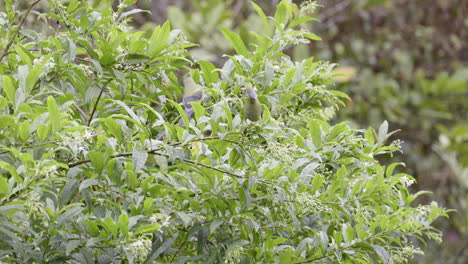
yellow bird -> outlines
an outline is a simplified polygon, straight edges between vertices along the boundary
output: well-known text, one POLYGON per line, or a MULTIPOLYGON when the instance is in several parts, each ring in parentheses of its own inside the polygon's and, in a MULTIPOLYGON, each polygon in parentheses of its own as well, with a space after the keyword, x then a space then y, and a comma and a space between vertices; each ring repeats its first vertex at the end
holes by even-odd
POLYGON ((261 118, 262 110, 262 106, 259 101, 258 98, 257 94, 254 87, 253 88, 251 84, 247 84, 246 87, 247 99, 244 103, 244 114, 246 118, 252 121, 259 121, 261 118))

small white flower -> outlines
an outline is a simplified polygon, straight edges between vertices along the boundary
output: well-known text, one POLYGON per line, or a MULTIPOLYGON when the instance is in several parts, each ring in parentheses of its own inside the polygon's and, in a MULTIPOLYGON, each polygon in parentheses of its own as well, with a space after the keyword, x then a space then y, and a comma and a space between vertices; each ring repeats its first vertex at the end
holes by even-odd
POLYGON ((402 176, 404 177, 401 177, 401 182, 404 187, 408 187, 412 185, 415 182, 414 179, 411 179, 406 176, 402 176))

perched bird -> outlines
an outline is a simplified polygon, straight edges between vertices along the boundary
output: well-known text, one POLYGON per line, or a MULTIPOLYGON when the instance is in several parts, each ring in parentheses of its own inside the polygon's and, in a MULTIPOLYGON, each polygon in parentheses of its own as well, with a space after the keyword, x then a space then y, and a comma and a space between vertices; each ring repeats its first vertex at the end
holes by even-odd
MULTIPOLYGON (((185 112, 189 120, 192 117, 193 113, 193 106, 189 103, 200 101, 203 95, 202 86, 199 85, 195 83, 195 82, 189 73, 187 73, 184 77, 183 81, 184 89, 184 93, 183 95, 182 102, 185 108, 185 112)), ((181 118, 181 125, 183 125, 183 122, 181 118)))
POLYGON ((244 103, 244 114, 246 118, 252 121, 257 121, 261 119, 262 109, 262 107, 258 99, 257 94, 255 90, 249 83, 246 87, 247 99, 244 103))

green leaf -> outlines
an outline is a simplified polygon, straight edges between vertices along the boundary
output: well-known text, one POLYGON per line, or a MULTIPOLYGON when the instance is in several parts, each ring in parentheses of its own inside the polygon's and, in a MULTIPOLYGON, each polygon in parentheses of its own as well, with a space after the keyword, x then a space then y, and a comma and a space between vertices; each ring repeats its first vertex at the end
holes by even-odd
POLYGON ((135 113, 125 102, 118 100, 109 99, 105 101, 110 101, 115 103, 121 106, 130 116, 135 122, 139 124, 139 126, 143 128, 142 122, 139 116, 135 114, 135 113))
POLYGON ((30 124, 29 120, 25 120, 24 122, 19 125, 19 138, 23 141, 27 141, 27 140, 30 136, 30 124))
POLYGON ((16 88, 13 83, 13 79, 12 77, 7 75, 3 75, 2 79, 3 89, 8 100, 14 105, 15 103, 15 98, 16 88))
POLYGON ((388 122, 385 120, 381 125, 379 128, 378 135, 378 141, 379 145, 383 144, 385 141, 387 137, 388 129, 388 122))
POLYGON ((142 225, 136 230, 135 235, 146 233, 151 233, 155 231, 157 231, 161 229, 161 225, 157 223, 153 223, 155 224, 146 225, 142 225))
POLYGON ((311 32, 307 33, 306 33, 302 35, 308 38, 308 39, 315 40, 321 40, 321 38, 315 34, 313 33, 309 33, 311 32))
POLYGON ((22 62, 23 62, 29 66, 31 69, 32 67, 32 63, 31 59, 33 59, 34 58, 30 52, 21 45, 18 45, 14 47, 14 48, 16 52, 20 57, 22 62))
POLYGON ((119 216, 118 224, 120 232, 120 234, 124 236, 125 238, 128 234, 129 230, 129 217, 128 215, 124 213, 119 216))
POLYGON ((88 53, 93 59, 91 62, 95 62, 95 64, 99 64, 100 65, 98 61, 95 60, 98 60, 99 58, 99 56, 95 51, 91 44, 84 40, 78 40, 78 43, 84 47, 88 53))
POLYGON ((374 145, 375 143, 375 130, 372 128, 368 128, 370 129, 366 130, 365 134, 365 138, 369 143, 370 145, 374 145))
POLYGON ((132 160, 135 170, 135 172, 139 173, 142 172, 142 168, 144 168, 146 161, 148 157, 148 153, 147 152, 143 150, 139 150, 136 148, 134 148, 132 152, 132 160))
POLYGON ((289 28, 293 28, 297 26, 306 22, 313 21, 318 21, 318 19, 311 17, 306 16, 302 17, 298 17, 293 19, 289 24, 289 28))
POLYGON ((105 153, 96 151, 92 151, 88 153, 88 157, 90 160, 97 173, 102 173, 103 169, 104 169, 106 160, 106 156, 105 153))
POLYGON ((169 21, 167 21, 161 26, 157 26, 153 32, 153 33, 149 41, 148 51, 147 55, 151 57, 155 57, 155 56, 159 55, 160 52, 167 47, 167 43, 170 33, 170 25, 169 21))
POLYGON ((285 0, 283 0, 277 5, 276 10, 274 17, 277 22, 281 24, 286 24, 287 20, 288 12, 288 7, 289 3, 285 0))
POLYGON ((405 167, 405 164, 402 162, 398 163, 393 163, 388 166, 385 172, 385 174, 388 178, 389 177, 393 175, 393 172, 396 167, 401 165, 401 166, 405 167))
POLYGON ((146 263, 144 264, 149 263, 157 258, 162 254, 166 252, 174 243, 177 239, 179 235, 177 232, 174 236, 166 240, 162 243, 160 247, 154 247, 152 251, 149 255, 149 256, 145 262, 146 263))
POLYGON ((127 178, 128 186, 132 189, 134 189, 138 187, 138 179, 136 174, 134 170, 127 170, 127 178))
POLYGON ((344 224, 343 227, 343 233, 345 242, 351 242, 354 238, 355 236, 354 229, 353 227, 346 224, 344 224))
POLYGON ((84 222, 90 233, 94 236, 96 236, 100 234, 100 231, 98 225, 93 221, 86 219, 85 218, 84 222))
POLYGON ((222 219, 216 219, 212 221, 210 225, 210 233, 213 234, 225 221, 222 219))
POLYGON ((104 219, 105 220, 99 219, 98 220, 98 221, 107 232, 115 237, 118 233, 118 228, 114 221, 112 217, 109 216, 104 219))
POLYGON ((27 77, 26 82, 26 90, 28 94, 32 89, 39 79, 39 77, 42 72, 44 65, 47 61, 44 61, 42 64, 38 65, 31 69, 27 77))
POLYGON ((57 223, 61 225, 65 224, 65 222, 73 221, 75 220, 77 215, 81 213, 85 208, 80 205, 82 204, 74 203, 76 204, 72 204, 68 205, 60 210, 56 219, 57 223))
POLYGON ((212 83, 218 82, 219 76, 218 78, 218 73, 216 67, 211 63, 207 61, 198 61, 199 66, 200 65, 202 73, 203 78, 206 85, 208 85, 212 83))
POLYGON ((166 100, 169 102, 175 107, 183 121, 186 126, 188 126, 189 122, 188 118, 185 112, 182 108, 180 104, 173 101, 169 99, 166 100))
POLYGON ((39 125, 36 131, 38 138, 39 141, 43 141, 47 138, 49 131, 49 126, 43 125, 39 125))
POLYGON ((123 135, 121 125, 111 118, 107 118, 105 119, 99 119, 102 121, 106 131, 108 132, 116 138, 119 142, 123 140, 123 135))
POLYGON ((69 256, 71 253, 72 252, 81 245, 82 242, 80 240, 72 239, 71 239, 66 242, 65 255, 69 256))
POLYGON ((22 183, 23 181, 22 177, 19 175, 15 167, 11 165, 10 164, 0 160, 0 168, 1 168, 9 172, 14 178, 17 183, 22 183))
POLYGON ((146 197, 143 204, 143 209, 144 207, 145 212, 149 213, 152 212, 154 201, 154 199, 150 197, 146 197))
POLYGON ((51 96, 50 95, 47 99, 47 103, 49 114, 49 125, 51 126, 52 130, 52 131, 56 131, 59 127, 60 129, 60 111, 58 106, 56 103, 55 99, 51 96))
POLYGON ((128 64, 143 64, 149 62, 150 58, 148 56, 140 54, 127 54, 123 59, 123 63, 128 64))
POLYGON ((80 193, 83 189, 86 189, 90 187, 90 186, 99 185, 99 181, 95 179, 87 179, 83 181, 80 185, 79 189, 80 193))
POLYGON ((70 2, 66 10, 67 10, 67 13, 72 13, 80 4, 81 3, 77 0, 72 0, 74 1, 70 2))
POLYGON ((185 227, 188 227, 192 222, 192 217, 189 215, 183 212, 178 212, 176 213, 182 221, 185 227))
MULTIPOLYGON (((86 16, 81 16, 80 18, 80 22, 79 24, 82 31, 85 32, 89 29, 89 18, 86 16)), ((97 57, 92 56, 92 58, 96 59, 97 57)))
POLYGON ((193 107, 195 116, 195 120, 198 121, 199 121, 201 117, 206 116, 206 112, 204 107, 202 106, 200 102, 191 102, 191 104, 193 107))
POLYGON ((116 58, 115 57, 114 50, 108 41, 102 38, 103 37, 98 37, 98 42, 100 51, 102 52, 102 56, 99 57, 99 61, 101 65, 105 66, 109 66, 113 64, 114 64, 116 58))
POLYGON ((131 11, 123 12, 122 15, 119 17, 123 18, 134 14, 141 13, 150 13, 150 11, 148 10, 144 10, 136 8, 134 9, 129 10, 131 11))
POLYGON ((247 49, 244 43, 238 34, 235 33, 226 28, 224 28, 220 30, 222 32, 226 39, 228 39, 231 44, 234 48, 237 53, 246 57, 250 54, 247 49))
POLYGON ((315 121, 317 120, 312 120, 309 122, 310 134, 311 132, 312 141, 315 147, 320 147, 322 143, 321 128, 318 122, 315 121))
POLYGON ((383 263, 389 263, 390 257, 389 253, 382 247, 378 245, 371 245, 375 252, 383 263))
POLYGON ((261 19, 264 27, 264 31, 265 29, 266 31, 265 35, 268 36, 271 34, 270 30, 271 30, 269 25, 268 20, 265 14, 261 8, 256 4, 252 1, 250 2, 254 8, 261 19))
POLYGON ((0 176, 0 198, 1 198, 5 197, 9 195, 9 191, 8 182, 6 178, 2 176, 0 176))

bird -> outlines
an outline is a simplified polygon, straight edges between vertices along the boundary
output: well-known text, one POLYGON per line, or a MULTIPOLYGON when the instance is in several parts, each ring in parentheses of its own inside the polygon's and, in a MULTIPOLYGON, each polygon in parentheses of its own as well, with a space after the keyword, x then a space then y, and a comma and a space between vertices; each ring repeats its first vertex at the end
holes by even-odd
POLYGON ((259 101, 258 98, 257 94, 254 87, 253 88, 251 84, 247 84, 246 87, 247 99, 244 103, 244 114, 247 119, 254 122, 260 120, 261 118, 262 110, 262 106, 259 101))
MULTIPOLYGON (((182 100, 182 104, 184 105, 186 114, 188 119, 192 118, 193 112, 194 112, 193 107, 190 103, 192 102, 196 102, 201 100, 203 93, 202 86, 195 83, 195 82, 189 73, 188 73, 183 77, 184 92, 182 100)), ((183 125, 183 121, 181 118, 181 125, 183 125)))

